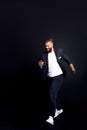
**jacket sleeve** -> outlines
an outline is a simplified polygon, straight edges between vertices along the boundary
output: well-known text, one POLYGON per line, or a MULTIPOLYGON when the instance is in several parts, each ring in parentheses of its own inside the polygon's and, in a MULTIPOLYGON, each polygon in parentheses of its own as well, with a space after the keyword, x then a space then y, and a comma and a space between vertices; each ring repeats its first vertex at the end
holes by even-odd
POLYGON ((71 60, 66 53, 65 54, 62 48, 61 47, 60 52, 61 56, 63 59, 67 64, 71 64, 73 62, 71 60))
POLYGON ((40 57, 39 55, 38 61, 41 60, 43 60, 43 56, 42 53, 40 57))

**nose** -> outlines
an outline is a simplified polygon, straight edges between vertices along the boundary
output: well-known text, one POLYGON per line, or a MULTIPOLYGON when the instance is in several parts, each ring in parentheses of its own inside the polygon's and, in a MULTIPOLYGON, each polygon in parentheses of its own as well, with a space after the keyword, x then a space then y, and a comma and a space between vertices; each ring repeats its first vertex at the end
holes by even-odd
POLYGON ((47 49, 50 47, 46 46, 46 50, 47 49))

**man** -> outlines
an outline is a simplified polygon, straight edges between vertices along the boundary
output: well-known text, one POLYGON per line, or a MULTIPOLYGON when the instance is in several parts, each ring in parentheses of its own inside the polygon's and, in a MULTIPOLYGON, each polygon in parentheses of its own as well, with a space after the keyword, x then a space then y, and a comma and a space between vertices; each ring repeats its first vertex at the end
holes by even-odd
POLYGON ((41 58, 39 59, 38 64, 40 68, 42 71, 42 79, 48 82, 50 86, 49 96, 50 96, 51 105, 50 108, 51 106, 50 114, 47 120, 45 121, 47 122, 53 125, 54 125, 54 118, 58 116, 59 114, 63 112, 63 111, 62 107, 59 111, 57 108, 58 106, 57 101, 58 93, 63 82, 64 74, 65 76, 65 71, 62 60, 64 60, 68 65, 72 73, 75 73, 75 68, 73 64, 67 55, 65 54, 64 53, 62 48, 55 49, 53 40, 54 39, 50 38, 46 40, 45 40, 44 44, 45 46, 45 50, 47 50, 43 53, 41 58))

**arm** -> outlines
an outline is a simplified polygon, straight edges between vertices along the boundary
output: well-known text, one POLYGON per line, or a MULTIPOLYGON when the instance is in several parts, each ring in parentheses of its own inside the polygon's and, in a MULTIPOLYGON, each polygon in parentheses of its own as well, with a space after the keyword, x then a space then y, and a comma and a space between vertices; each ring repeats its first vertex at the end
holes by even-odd
POLYGON ((71 62, 69 65, 70 69, 73 74, 77 71, 76 70, 73 64, 71 62))
POLYGON ((40 69, 43 69, 44 65, 43 55, 42 53, 41 57, 39 57, 38 61, 38 65, 40 69))
POLYGON ((73 64, 70 59, 67 55, 63 53, 63 50, 61 50, 61 53, 63 58, 67 63, 68 64, 70 69, 73 74, 76 72, 75 66, 73 64))
POLYGON ((39 60, 38 63, 39 68, 42 69, 44 65, 44 61, 43 60, 39 60))

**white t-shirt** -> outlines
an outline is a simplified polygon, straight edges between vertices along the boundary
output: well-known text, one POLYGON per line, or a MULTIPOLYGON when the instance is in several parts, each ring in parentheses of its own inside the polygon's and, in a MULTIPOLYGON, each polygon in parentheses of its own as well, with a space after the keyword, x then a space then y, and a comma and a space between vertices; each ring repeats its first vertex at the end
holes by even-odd
POLYGON ((49 53, 48 54, 48 75, 49 77, 53 77, 63 74, 63 72, 57 61, 56 56, 54 51, 53 51, 49 53))

